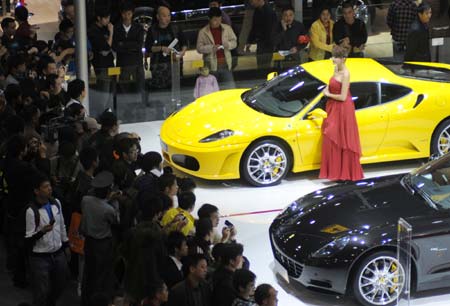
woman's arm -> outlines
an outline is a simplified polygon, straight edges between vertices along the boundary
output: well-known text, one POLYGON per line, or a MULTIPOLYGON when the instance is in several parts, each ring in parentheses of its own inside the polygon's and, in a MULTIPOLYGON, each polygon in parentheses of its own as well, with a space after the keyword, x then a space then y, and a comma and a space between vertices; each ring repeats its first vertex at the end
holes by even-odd
POLYGON ((350 76, 348 70, 345 70, 342 81, 341 93, 339 94, 331 94, 328 89, 328 85, 324 91, 324 95, 332 99, 340 101, 345 101, 347 97, 349 88, 349 82, 350 76))

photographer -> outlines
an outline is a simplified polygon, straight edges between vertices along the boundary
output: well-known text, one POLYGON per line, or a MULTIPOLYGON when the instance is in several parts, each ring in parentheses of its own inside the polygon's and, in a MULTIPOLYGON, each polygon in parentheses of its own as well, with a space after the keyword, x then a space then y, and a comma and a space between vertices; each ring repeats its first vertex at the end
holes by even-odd
POLYGON ((221 236, 217 230, 218 225, 220 220, 220 216, 218 207, 214 205, 210 204, 203 204, 199 209, 197 213, 200 219, 205 218, 209 218, 212 222, 214 230, 213 244, 222 243, 229 243, 236 242, 235 238, 237 234, 237 231, 233 224, 227 220, 225 222, 226 226, 222 228, 221 236))

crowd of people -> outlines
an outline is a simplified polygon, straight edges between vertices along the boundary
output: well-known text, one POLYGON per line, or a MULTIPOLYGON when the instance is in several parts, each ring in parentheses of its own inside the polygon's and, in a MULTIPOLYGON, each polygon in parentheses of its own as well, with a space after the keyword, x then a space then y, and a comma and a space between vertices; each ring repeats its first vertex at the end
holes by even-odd
MULTIPOLYGON (((78 279, 78 292, 82 305, 107 305, 120 295, 126 305, 252 305, 277 305, 277 292, 271 285, 261 284, 255 289, 256 276, 250 269, 250 262, 243 256, 244 246, 236 241, 237 229, 229 222, 219 231, 219 208, 211 204, 204 204, 193 214, 196 205, 195 182, 190 179, 176 177, 169 168, 163 168, 161 155, 156 152, 141 153, 139 135, 119 131, 120 120, 109 110, 100 112, 98 118, 89 117, 83 103, 87 84, 77 78, 67 83, 66 73, 74 70, 74 31, 75 13, 73 1, 64 0, 58 32, 52 44, 37 39, 37 27, 28 24, 29 12, 25 6, 16 7, 14 17, 3 18, 0 52, 0 191, 2 232, 6 242, 7 264, 14 286, 22 288, 31 287, 33 294, 33 305, 54 305, 65 288, 67 272, 78 279)), ((205 65, 201 81, 215 89, 219 88, 208 76, 209 71, 222 83, 232 87, 232 73, 236 53, 245 53, 249 43, 256 43, 258 68, 270 65, 273 51, 286 51, 286 61, 299 63, 299 52, 307 46, 310 60, 330 58, 333 54, 341 69, 336 72, 335 79, 342 82, 345 69, 343 57, 363 57, 367 34, 364 22, 356 17, 351 3, 343 4, 343 18, 334 24, 329 6, 318 10, 319 17, 308 30, 294 18, 294 11, 289 4, 276 12, 263 0, 249 0, 242 31, 237 35, 228 16, 220 9, 221 1, 212 0, 208 14, 209 22, 199 31, 196 48, 203 56, 205 65)), ((111 12, 107 7, 97 6, 93 15, 88 17, 91 61, 100 87, 110 91, 111 84, 104 70, 113 66, 132 67, 120 76, 133 79, 144 87, 144 59, 149 56, 153 87, 163 87, 170 83, 171 60, 169 54, 174 53, 181 59, 188 48, 182 32, 172 26, 169 6, 162 4, 156 9, 156 22, 147 30, 133 22, 133 4, 124 1, 118 8, 114 26, 110 21, 111 12)), ((431 7, 426 2, 417 6, 413 1, 397 0, 389 8, 388 19, 397 52, 406 52, 405 60, 431 60, 429 47, 419 41, 428 39, 427 25, 431 16, 431 7)), ((340 91, 330 85, 329 97, 338 101, 340 91)), ((209 91, 198 85, 197 97, 209 91)), ((97 101, 103 109, 108 105, 97 101)), ((342 100, 347 100, 347 94, 342 94, 342 100)))

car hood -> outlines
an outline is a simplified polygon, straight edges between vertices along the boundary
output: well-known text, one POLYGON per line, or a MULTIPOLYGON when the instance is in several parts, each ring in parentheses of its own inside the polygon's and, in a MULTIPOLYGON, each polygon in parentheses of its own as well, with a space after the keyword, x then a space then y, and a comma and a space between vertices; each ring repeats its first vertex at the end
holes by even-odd
POLYGON ((424 215, 434 210, 417 194, 413 195, 401 185, 402 174, 383 177, 373 178, 351 183, 338 185, 316 191, 307 195, 293 203, 290 207, 277 217, 272 225, 272 232, 276 237, 289 236, 294 233, 316 237, 324 241, 330 241, 347 233, 357 233, 361 234, 397 223, 400 217, 406 218, 419 215, 424 215))
POLYGON ((271 130, 277 125, 286 125, 290 118, 282 118, 272 117, 257 111, 248 106, 241 100, 241 94, 247 90, 239 89, 233 90, 225 90, 202 97, 170 116, 164 123, 162 129, 164 134, 178 137, 177 140, 192 145, 198 144, 198 141, 217 132, 228 129, 234 131, 233 143, 241 143, 252 136, 252 133, 266 132, 271 130))

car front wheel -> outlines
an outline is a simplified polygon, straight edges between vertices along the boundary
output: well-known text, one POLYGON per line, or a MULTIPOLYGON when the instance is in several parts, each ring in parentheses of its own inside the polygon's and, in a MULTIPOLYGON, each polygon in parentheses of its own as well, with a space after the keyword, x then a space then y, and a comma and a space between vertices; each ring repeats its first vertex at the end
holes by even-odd
POLYGON ((398 261, 394 252, 388 251, 381 251, 373 254, 364 259, 359 266, 357 271, 354 276, 353 283, 353 292, 355 297, 362 305, 371 306, 378 306, 380 305, 387 306, 396 305, 399 294, 403 291, 405 283, 405 271, 402 265, 398 261))
POLYGON ((241 163, 241 176, 250 184, 258 187, 267 186, 271 186, 279 184, 289 171, 291 162, 289 152, 285 146, 281 142, 269 139, 257 142, 249 147, 244 154, 241 163))

